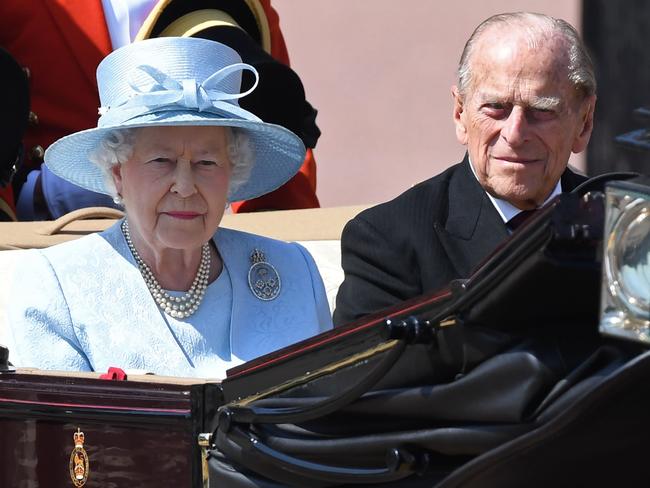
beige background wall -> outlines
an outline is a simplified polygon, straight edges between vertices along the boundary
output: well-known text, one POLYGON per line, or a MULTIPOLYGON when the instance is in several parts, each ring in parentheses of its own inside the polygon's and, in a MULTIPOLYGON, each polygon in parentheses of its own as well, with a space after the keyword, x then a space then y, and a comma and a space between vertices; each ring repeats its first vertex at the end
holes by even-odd
MULTIPOLYGON (((437 173, 462 158, 464 150, 456 141, 452 123, 450 86, 455 82, 455 69, 465 41, 477 24, 492 14, 516 10, 536 11, 563 18, 580 28, 580 0, 497 0, 493 1, 383 0, 272 0, 278 11, 293 67, 302 77, 309 100, 319 111, 317 122, 322 132, 315 154, 318 165, 318 194, 323 206, 375 203, 390 199, 416 183, 437 173)), ((571 164, 582 166, 582 158, 577 158, 571 164)))

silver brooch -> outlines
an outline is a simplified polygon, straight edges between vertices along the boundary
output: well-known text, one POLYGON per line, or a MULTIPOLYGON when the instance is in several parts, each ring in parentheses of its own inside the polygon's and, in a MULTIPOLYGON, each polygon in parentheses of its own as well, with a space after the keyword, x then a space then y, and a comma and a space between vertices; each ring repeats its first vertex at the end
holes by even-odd
POLYGON ((270 263, 266 262, 264 253, 256 248, 251 255, 251 259, 252 263, 248 273, 248 281, 249 287, 254 295, 259 299, 265 301, 269 301, 274 299, 279 295, 281 288, 281 281, 279 275, 274 267, 270 263))

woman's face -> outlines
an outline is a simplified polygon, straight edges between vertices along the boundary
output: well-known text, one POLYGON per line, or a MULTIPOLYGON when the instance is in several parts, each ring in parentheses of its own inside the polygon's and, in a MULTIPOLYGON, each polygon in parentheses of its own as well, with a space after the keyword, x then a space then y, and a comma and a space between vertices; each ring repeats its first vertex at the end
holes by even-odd
POLYGON ((222 127, 200 126, 172 126, 168 127, 151 127, 136 129, 133 153, 127 161, 113 168, 113 175, 118 192, 122 197, 129 221, 130 231, 136 241, 141 240, 155 250, 174 249, 192 250, 199 247, 210 239, 220 223, 226 204, 231 167, 227 147, 228 141, 226 129, 222 127))

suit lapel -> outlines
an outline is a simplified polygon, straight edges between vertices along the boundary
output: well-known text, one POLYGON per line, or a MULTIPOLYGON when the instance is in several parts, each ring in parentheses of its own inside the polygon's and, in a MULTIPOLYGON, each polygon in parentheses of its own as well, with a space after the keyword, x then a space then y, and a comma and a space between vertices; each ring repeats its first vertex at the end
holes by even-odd
POLYGON ((567 167, 561 177, 562 192, 570 192, 575 188, 588 179, 587 177, 574 172, 567 167))
POLYGON ((50 14, 54 22, 68 46, 70 52, 77 62, 83 75, 91 86, 96 90, 95 71, 100 61, 112 50, 111 43, 102 7, 101 0, 43 0, 43 4, 50 14))
MULTIPOLYGON (((458 276, 468 277, 481 261, 487 257, 509 235, 503 221, 470 169, 469 162, 466 156, 458 171, 454 175, 449 184, 447 221, 443 222, 434 222, 434 228, 451 264, 455 267, 458 276)), ((567 168, 562 176, 562 189, 564 193, 570 191, 580 184, 585 181, 585 177, 572 171, 567 168)))
POLYGON ((509 236, 500 216, 471 171, 467 156, 450 181, 448 196, 448 214, 445 222, 435 222, 434 228, 450 262, 455 268, 459 276, 467 277, 480 261, 493 251, 496 246, 509 236))

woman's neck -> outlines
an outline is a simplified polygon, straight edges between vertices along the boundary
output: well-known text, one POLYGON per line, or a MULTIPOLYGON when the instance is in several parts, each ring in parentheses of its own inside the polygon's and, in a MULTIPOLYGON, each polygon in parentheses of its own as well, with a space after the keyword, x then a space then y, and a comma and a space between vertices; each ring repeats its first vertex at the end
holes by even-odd
MULTIPOLYGON (((166 290, 187 291, 191 286, 198 272, 201 261, 202 247, 191 249, 157 248, 148 244, 139 236, 131 234, 134 246, 140 257, 149 267, 160 286, 166 290)), ((213 282, 219 275, 222 269, 222 261, 212 241, 209 242, 210 264, 209 283, 213 282)))

